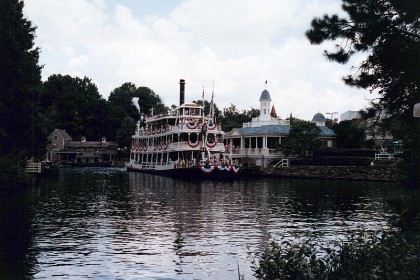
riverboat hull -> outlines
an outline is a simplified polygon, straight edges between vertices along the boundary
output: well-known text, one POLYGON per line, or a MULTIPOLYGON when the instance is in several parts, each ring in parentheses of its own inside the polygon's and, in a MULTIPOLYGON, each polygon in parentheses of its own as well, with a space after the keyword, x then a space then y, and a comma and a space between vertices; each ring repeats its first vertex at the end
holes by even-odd
POLYGON ((218 165, 198 166, 178 168, 164 169, 156 170, 158 169, 151 169, 134 167, 128 163, 126 166, 128 171, 147 173, 160 175, 170 177, 183 179, 198 180, 206 179, 211 180, 239 179, 240 168, 237 166, 229 165, 218 165))

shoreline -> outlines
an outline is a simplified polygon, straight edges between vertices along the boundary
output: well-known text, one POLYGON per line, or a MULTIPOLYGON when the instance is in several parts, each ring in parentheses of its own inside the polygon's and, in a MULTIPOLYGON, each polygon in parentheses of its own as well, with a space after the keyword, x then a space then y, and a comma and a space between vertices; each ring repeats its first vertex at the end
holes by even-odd
POLYGON ((338 179, 353 180, 376 181, 387 181, 394 182, 400 180, 400 174, 398 168, 393 165, 389 166, 293 166, 281 168, 272 168, 272 167, 261 169, 260 174, 263 176, 271 177, 294 178, 301 178, 307 179, 311 178, 316 179, 338 179))

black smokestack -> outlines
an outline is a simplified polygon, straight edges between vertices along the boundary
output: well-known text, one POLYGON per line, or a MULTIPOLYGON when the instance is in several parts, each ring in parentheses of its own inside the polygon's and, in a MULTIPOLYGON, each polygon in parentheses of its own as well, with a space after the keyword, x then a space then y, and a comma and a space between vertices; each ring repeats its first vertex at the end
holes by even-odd
POLYGON ((185 102, 185 81, 184 79, 180 79, 180 105, 184 104, 185 102))

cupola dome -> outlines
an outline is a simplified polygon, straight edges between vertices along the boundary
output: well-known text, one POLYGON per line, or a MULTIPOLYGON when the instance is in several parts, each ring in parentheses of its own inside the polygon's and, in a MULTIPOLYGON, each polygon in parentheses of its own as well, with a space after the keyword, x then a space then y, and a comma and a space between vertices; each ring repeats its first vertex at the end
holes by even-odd
POLYGON ((272 101, 270 95, 270 94, 265 88, 264 90, 261 94, 259 101, 262 102, 270 102, 272 101))
POLYGON ((313 122, 326 122, 326 119, 323 114, 319 113, 316 113, 313 118, 312 121, 313 122))

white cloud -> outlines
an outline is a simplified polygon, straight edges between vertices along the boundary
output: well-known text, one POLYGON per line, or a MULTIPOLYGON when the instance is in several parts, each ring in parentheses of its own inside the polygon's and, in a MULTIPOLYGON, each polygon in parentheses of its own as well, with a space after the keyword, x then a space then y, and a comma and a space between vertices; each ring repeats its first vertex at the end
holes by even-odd
POLYGON ((168 106, 178 102, 178 83, 180 78, 187 79, 186 100, 199 100, 204 85, 207 99, 211 96, 213 80, 215 84, 216 102, 221 109, 232 103, 241 109, 259 108, 258 97, 264 88, 264 81, 268 79, 268 88, 278 113, 285 118, 291 113, 302 118, 309 119, 317 112, 356 110, 368 104, 359 90, 349 88, 342 83, 340 77, 349 73, 351 65, 356 65, 363 56, 357 56, 351 64, 345 66, 327 62, 322 56, 323 46, 311 46, 304 35, 313 17, 338 11, 341 1, 319 0, 235 0, 229 1, 183 0, 170 12, 155 11, 149 16, 139 16, 134 6, 138 3, 133 0, 131 7, 113 3, 119 1, 93 0, 76 0, 71 1, 39 0, 25 2, 27 16, 38 27, 36 43, 41 49, 40 63, 44 65, 43 80, 52 74, 66 74, 90 77, 97 85, 102 95, 106 98, 112 90, 125 82, 132 82, 139 86, 147 86, 160 95, 168 106))

